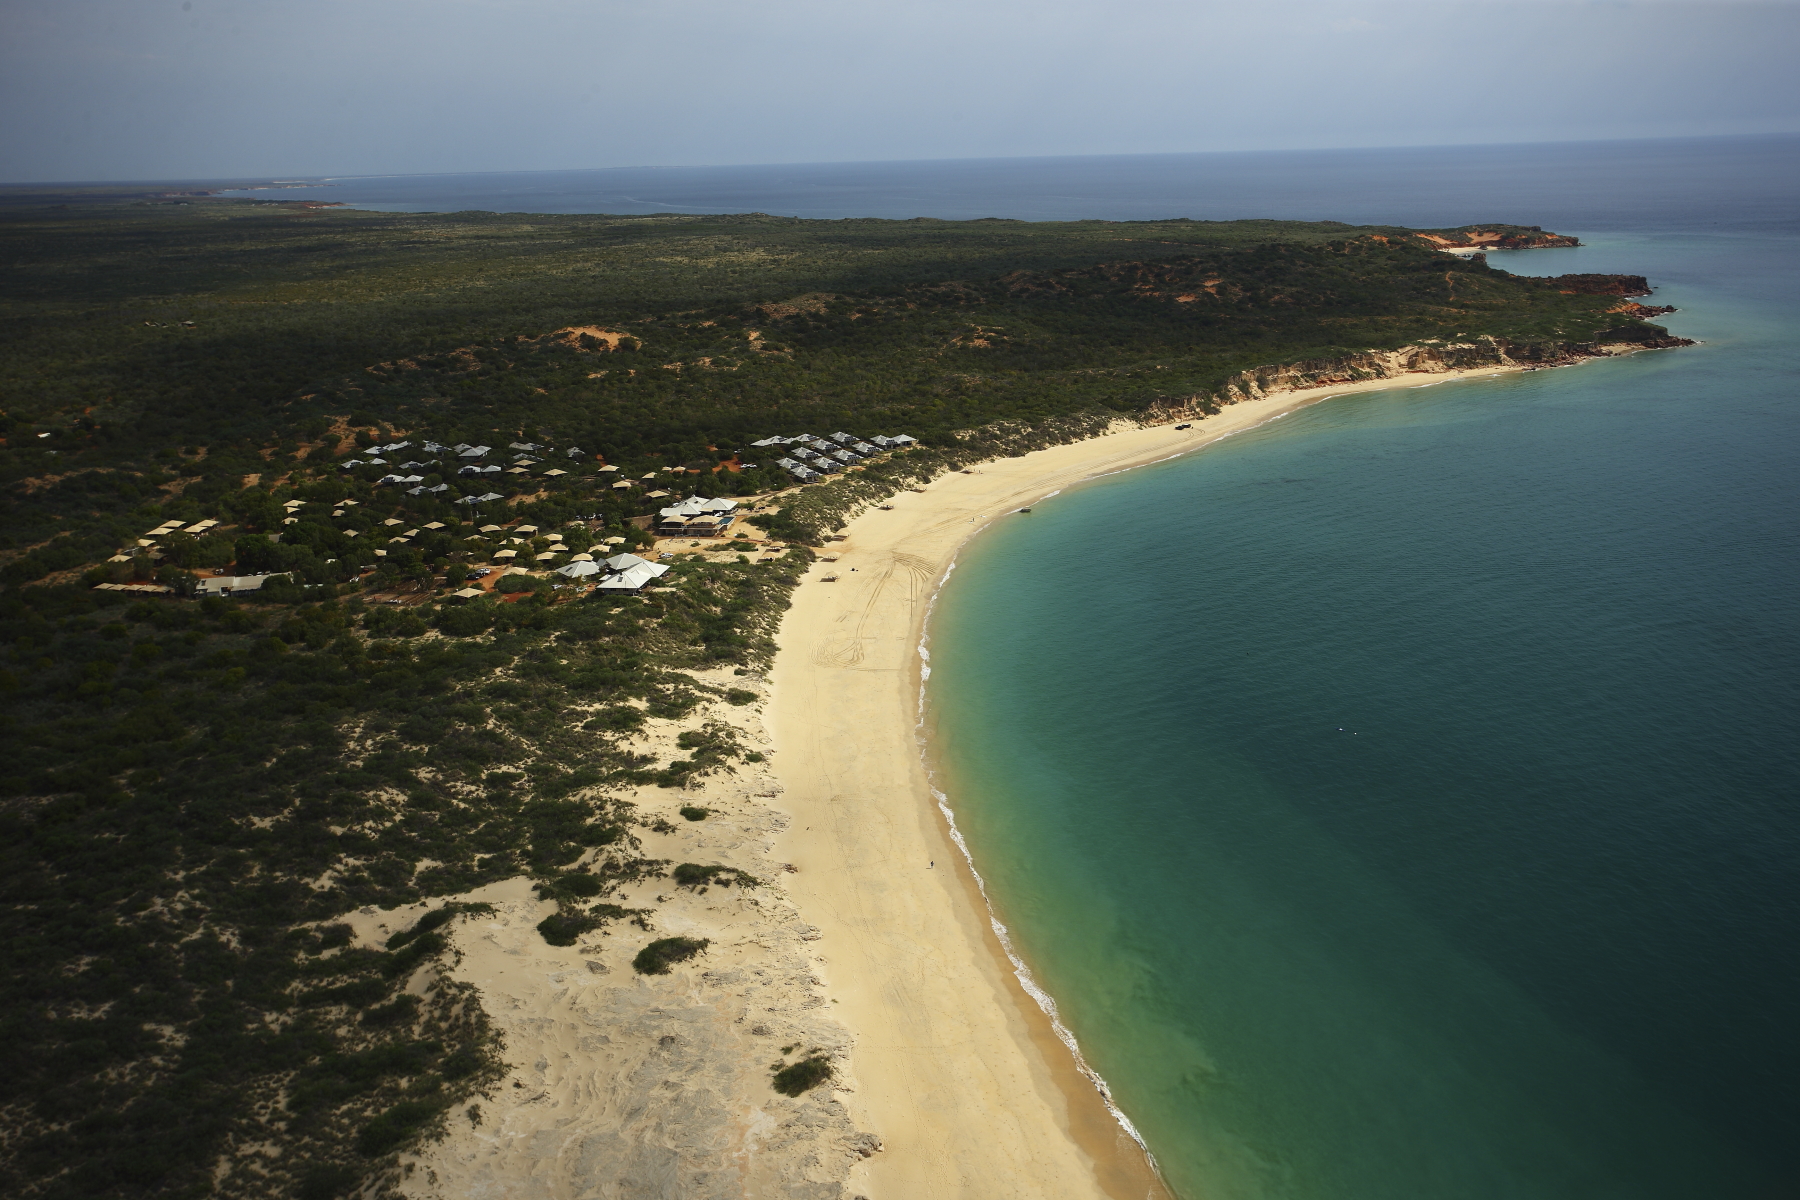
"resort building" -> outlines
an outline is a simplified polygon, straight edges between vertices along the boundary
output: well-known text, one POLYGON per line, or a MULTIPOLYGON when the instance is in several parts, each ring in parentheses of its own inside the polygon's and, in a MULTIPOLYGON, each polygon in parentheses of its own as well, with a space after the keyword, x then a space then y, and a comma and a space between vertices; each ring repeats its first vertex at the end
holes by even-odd
POLYGON ((666 537, 715 537, 727 532, 732 521, 737 502, 728 498, 708 499, 696 496, 679 504, 661 509, 657 523, 657 534, 666 537))

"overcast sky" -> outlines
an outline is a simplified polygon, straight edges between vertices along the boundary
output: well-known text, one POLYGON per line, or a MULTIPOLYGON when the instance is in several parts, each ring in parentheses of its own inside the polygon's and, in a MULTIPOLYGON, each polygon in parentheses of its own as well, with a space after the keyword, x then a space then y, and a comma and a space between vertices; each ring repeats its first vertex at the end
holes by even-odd
POLYGON ((1371 3, 1335 0, 762 0, 0 0, 0 181, 150 180, 1402 145, 1800 131, 1800 4, 1621 0, 1371 3))

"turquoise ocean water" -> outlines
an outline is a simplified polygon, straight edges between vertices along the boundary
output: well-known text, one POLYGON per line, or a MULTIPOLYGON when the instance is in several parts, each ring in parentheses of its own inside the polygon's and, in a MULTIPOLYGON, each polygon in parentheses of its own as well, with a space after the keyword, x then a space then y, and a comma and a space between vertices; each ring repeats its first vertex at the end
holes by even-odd
POLYGON ((809 217, 1288 218, 1436 226, 1497 219, 1581 235, 1585 248, 1492 255, 1495 265, 1526 274, 1645 273, 1681 312, 1665 322, 1704 346, 1533 374, 1358 395, 1304 410, 1191 457, 1084 485, 992 528, 968 547, 935 608, 927 719, 937 771, 1011 935, 1185 1200, 1617 1200, 1800 1196, 1800 619, 1800 136, 1575 144, 461 175, 322 181, 311 197, 399 211, 768 212, 809 217))
POLYGON ((1797 238, 1783 231, 1575 233, 1590 247, 1492 256, 1495 265, 1527 274, 1629 270, 1659 281, 1671 328, 1706 345, 1559 370, 1357 395, 1305 409, 1189 457, 1087 484, 990 528, 965 550, 935 609, 927 718, 942 785, 1016 944, 1182 1196, 1324 1199, 1770 1196, 1795 1194, 1800 820, 1800 542, 1797 238))

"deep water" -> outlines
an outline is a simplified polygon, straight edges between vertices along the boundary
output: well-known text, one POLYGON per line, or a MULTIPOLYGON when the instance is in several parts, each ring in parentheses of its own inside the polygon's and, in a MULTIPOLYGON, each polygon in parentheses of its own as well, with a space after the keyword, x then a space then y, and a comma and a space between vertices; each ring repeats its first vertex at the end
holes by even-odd
POLYGON ((760 212, 808 218, 1106 220, 1270 218, 1436 226, 1491 221, 1601 229, 1687 231, 1800 223, 1793 201, 1800 168, 1800 134, 1745 137, 1452 147, 648 168, 334 178, 305 189, 226 193, 268 199, 314 199, 385 211, 684 214, 760 212))
POLYGON ((1706 344, 1551 371, 1350 396, 1303 410, 1190 457, 1088 484, 1003 521, 966 549, 935 612, 928 719, 942 784, 1024 955, 1184 1197, 1520 1199, 1798 1195, 1800 887, 1800 483, 1798 237, 1782 227, 1711 233, 1701 211, 1688 231, 1594 232, 1545 216, 1541 224, 1585 237, 1591 248, 1493 255, 1494 264, 1529 275, 1609 270, 1648 274, 1679 312, 1667 325, 1706 344))

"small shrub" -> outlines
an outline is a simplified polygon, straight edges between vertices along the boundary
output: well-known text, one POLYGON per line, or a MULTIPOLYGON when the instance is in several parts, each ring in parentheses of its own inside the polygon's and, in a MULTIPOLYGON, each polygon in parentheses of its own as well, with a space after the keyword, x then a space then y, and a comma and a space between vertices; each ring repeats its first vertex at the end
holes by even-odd
POLYGON ((740 706, 749 704, 758 699, 757 693, 746 689, 734 689, 726 691, 726 699, 731 704, 740 706))
POLYGON ((441 1104, 423 1101, 404 1101, 390 1108, 365 1125, 358 1135, 357 1148, 360 1153, 370 1157, 380 1155, 408 1140, 415 1131, 435 1117, 441 1109, 441 1104))
POLYGON ((426 633, 427 625, 417 613, 407 609, 379 608, 369 612, 363 619, 364 626, 373 636, 392 638, 414 637, 426 633))
POLYGON ((582 871, 557 876, 554 880, 537 884, 537 890, 540 898, 583 899, 599 895, 604 889, 604 882, 597 876, 582 871))
POLYGON ((617 842, 625 833, 624 826, 614 825, 588 824, 581 831, 577 839, 582 846, 606 846, 617 842))
POLYGON ((695 888, 712 884, 728 887, 735 883, 745 886, 756 886, 760 881, 755 877, 733 868, 718 864, 705 865, 683 862, 675 867, 672 874, 678 886, 695 888))
POLYGON ((380 980, 366 979, 331 987, 311 990, 301 995, 300 1002, 307 1006, 343 1004, 356 1008, 363 1008, 383 998, 387 993, 387 984, 380 980))
POLYGON ((601 921, 597 918, 581 913, 559 912, 550 915, 538 923, 536 927, 547 943, 554 946, 570 946, 575 944, 580 936, 600 926, 601 921))
POLYGON ((679 810, 681 815, 690 822, 704 821, 710 814, 710 810, 705 808, 692 806, 684 806, 679 810))
POLYGON ((416 1019, 420 1001, 418 996, 410 994, 403 994, 388 1004, 366 1010, 362 1018, 362 1024, 373 1027, 384 1027, 410 1023, 416 1019))
POLYGON ((626 705, 618 705, 601 710, 586 723, 585 728, 591 731, 628 731, 640 728, 645 722, 645 715, 642 710, 626 705))
POLYGON ((642 949, 633 960, 634 970, 641 974, 652 975, 669 974, 672 965, 695 957, 709 945, 709 940, 680 937, 655 940, 642 949))
POLYGON ((471 603, 463 606, 447 608, 438 615, 436 622, 439 629, 448 636, 461 637, 473 637, 487 632, 493 625, 493 607, 490 603, 471 603))
POLYGON ((397 950, 418 937, 442 926, 452 919, 458 910, 455 905, 447 905, 424 913, 413 926, 390 937, 385 945, 390 950, 397 950))
POLYGON ((774 1089, 781 1094, 796 1097, 831 1078, 832 1069, 828 1059, 814 1055, 775 1071, 773 1083, 774 1089))
POLYGON ((389 976, 397 976, 409 973, 423 960, 444 950, 448 944, 440 933, 424 933, 408 943, 404 949, 389 955, 384 969, 389 976))
POLYGON ((301 1178, 297 1193, 300 1200, 337 1200, 355 1189, 362 1179, 362 1174, 359 1170, 339 1164, 325 1164, 309 1167, 301 1178))
POLYGON ((494 591, 506 594, 513 594, 538 591, 546 582, 533 576, 521 574, 505 575, 495 583, 494 591))
POLYGON ((447 1080, 461 1079, 473 1074, 483 1066, 483 1060, 479 1051, 471 1046, 463 1046, 447 1056, 440 1065, 439 1072, 447 1080))

